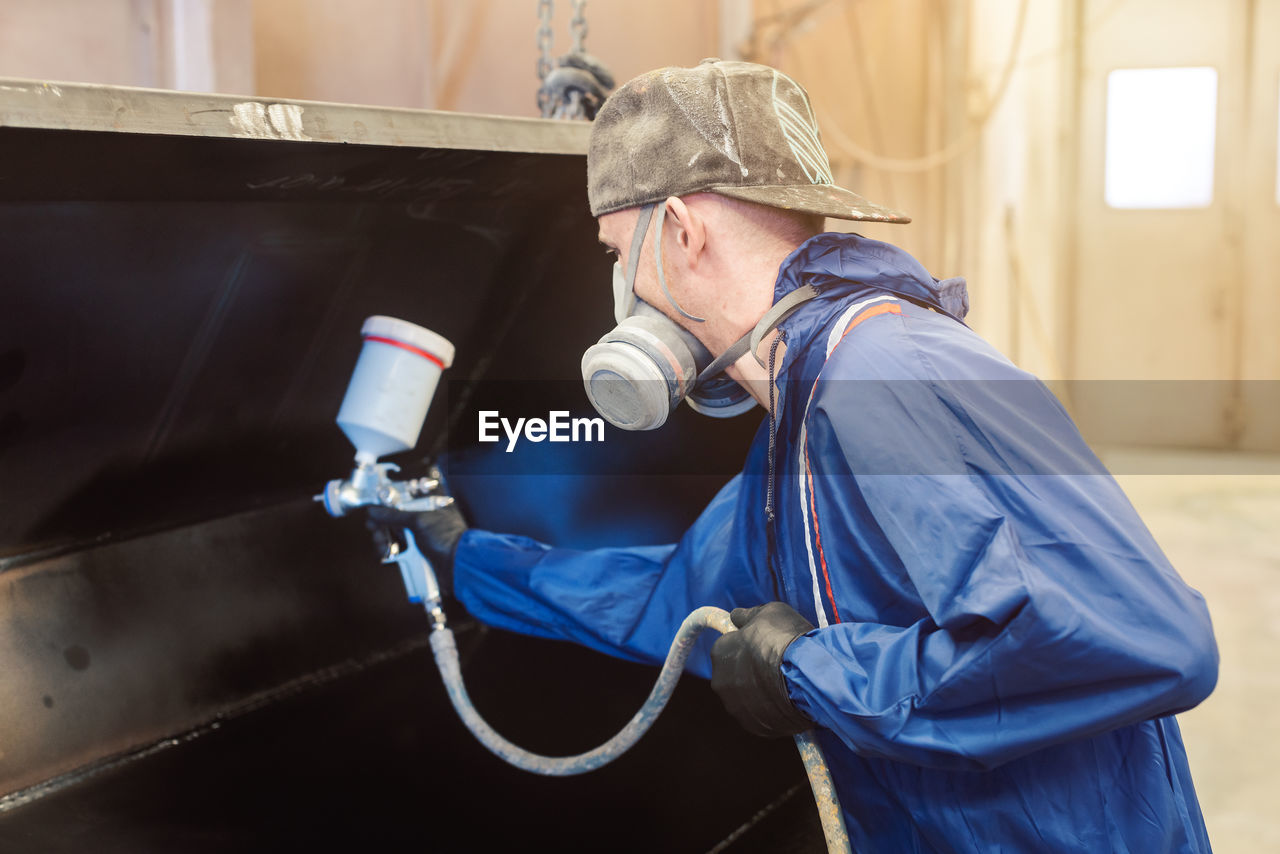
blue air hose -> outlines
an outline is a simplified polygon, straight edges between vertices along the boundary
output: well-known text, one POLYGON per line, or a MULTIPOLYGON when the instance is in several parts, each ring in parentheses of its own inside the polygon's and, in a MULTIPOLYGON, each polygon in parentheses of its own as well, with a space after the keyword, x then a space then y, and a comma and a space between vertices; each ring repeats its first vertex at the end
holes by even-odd
MULTIPOLYGON (((632 719, 613 737, 597 748, 575 756, 549 757, 528 752, 507 741, 483 720, 473 706, 464 687, 454 636, 437 609, 430 609, 434 623, 430 643, 450 700, 465 725, 480 742, 501 759, 525 771, 550 776, 568 776, 595 770, 611 762, 635 744, 654 722, 669 700, 698 635, 708 627, 724 633, 736 630, 727 611, 714 607, 701 607, 692 612, 683 622, 673 641, 656 683, 645 703, 632 719)), ((830 852, 852 852, 830 772, 811 730, 794 736, 817 803, 828 848, 830 852)))

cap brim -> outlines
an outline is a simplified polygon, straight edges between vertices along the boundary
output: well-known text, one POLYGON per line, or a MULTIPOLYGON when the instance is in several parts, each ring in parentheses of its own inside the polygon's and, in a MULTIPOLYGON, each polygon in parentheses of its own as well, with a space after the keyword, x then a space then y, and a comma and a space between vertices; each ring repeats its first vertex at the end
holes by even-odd
POLYGON ((707 191, 734 198, 778 208, 822 215, 838 219, 905 224, 912 220, 907 214, 871 202, 853 192, 834 185, 822 184, 801 184, 778 186, 723 186, 707 187, 707 191))

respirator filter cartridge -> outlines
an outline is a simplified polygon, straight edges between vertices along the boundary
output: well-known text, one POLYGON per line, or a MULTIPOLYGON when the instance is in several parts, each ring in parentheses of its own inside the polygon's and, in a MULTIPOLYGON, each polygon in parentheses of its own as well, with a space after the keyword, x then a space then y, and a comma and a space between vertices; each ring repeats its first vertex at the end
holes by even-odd
POLYGON ((650 430, 660 428, 683 399, 698 412, 716 417, 731 417, 752 408, 756 403, 742 387, 722 373, 699 384, 699 372, 712 362, 711 355, 696 337, 644 302, 638 300, 631 316, 625 318, 583 354, 582 368, 586 392, 594 408, 613 425, 626 430, 650 430))
POLYGON ((626 430, 651 430, 662 426, 697 377, 694 354, 676 326, 663 318, 634 315, 625 319, 584 353, 582 367, 586 392, 594 408, 613 425, 626 430))

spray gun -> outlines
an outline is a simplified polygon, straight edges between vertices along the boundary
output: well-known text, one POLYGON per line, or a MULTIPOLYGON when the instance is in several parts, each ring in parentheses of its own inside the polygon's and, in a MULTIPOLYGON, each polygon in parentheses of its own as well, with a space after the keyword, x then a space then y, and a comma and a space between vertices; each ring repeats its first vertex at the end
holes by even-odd
MULTIPOLYGON (((411 449, 415 445, 442 371, 451 364, 455 347, 440 335, 405 321, 373 315, 362 326, 364 344, 336 422, 356 448, 356 466, 348 479, 330 481, 317 499, 333 517, 361 507, 380 505, 407 511, 433 510, 450 504, 452 498, 434 493, 440 485, 438 471, 420 479, 397 481, 390 477, 399 467, 376 461, 383 455, 411 449)), ((410 601, 423 603, 432 621, 430 644, 447 693, 459 717, 476 738, 498 757, 522 770, 550 776, 575 775, 600 768, 625 752, 649 729, 670 698, 699 633, 710 627, 723 633, 736 630, 726 610, 704 606, 693 611, 679 627, 657 681, 644 705, 614 737, 593 750, 575 756, 551 757, 531 753, 504 739, 479 716, 464 687, 455 640, 442 608, 440 591, 432 568, 415 543, 412 531, 404 530, 405 547, 390 546, 383 562, 398 562, 410 601)), ((813 789, 830 852, 851 851, 831 775, 811 730, 795 737, 813 789)))
MULTIPOLYGON (((355 467, 347 479, 328 481, 322 494, 315 497, 335 518, 362 507, 378 505, 411 512, 434 510, 452 503, 452 497, 435 494, 440 485, 440 473, 434 468, 427 477, 398 481, 390 476, 400 468, 394 463, 378 463, 378 457, 414 448, 443 370, 451 365, 455 347, 440 335, 409 322, 385 316, 369 316, 361 330, 364 343, 336 421, 356 449, 355 467)), ((424 604, 436 624, 442 624, 441 596, 434 572, 416 544, 411 530, 403 530, 404 546, 392 539, 382 562, 398 563, 410 602, 424 604)))

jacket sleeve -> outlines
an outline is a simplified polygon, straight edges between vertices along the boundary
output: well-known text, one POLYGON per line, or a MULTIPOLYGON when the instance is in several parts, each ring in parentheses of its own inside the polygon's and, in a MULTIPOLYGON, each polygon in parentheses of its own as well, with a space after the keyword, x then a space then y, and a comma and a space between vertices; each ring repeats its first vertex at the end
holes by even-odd
POLYGON ((926 766, 975 769, 992 767, 1044 747, 1187 709, 1204 699, 1215 686, 1218 657, 1204 598, 1181 581, 1117 485, 1085 445, 1066 413, 1043 385, 1023 374, 1020 383, 833 382, 817 392, 807 421, 817 512, 826 513, 831 573, 877 573, 895 577, 918 597, 918 610, 898 624, 877 623, 874 610, 854 602, 841 607, 843 622, 811 631, 788 647, 782 669, 796 706, 859 753, 926 766))
MULTIPOLYGON (((603 652, 630 660, 660 665, 680 624, 691 611, 704 604, 732 608, 741 603, 758 603, 766 596, 761 590, 764 567, 748 557, 747 540, 752 536, 735 517, 743 479, 739 474, 722 489, 676 545, 585 550, 554 548, 524 537, 472 530, 463 535, 455 559, 455 593, 470 613, 488 625, 530 635, 574 641, 603 652)), ((685 670, 704 677, 710 677, 710 648, 716 633, 710 630, 697 642, 685 670)))

